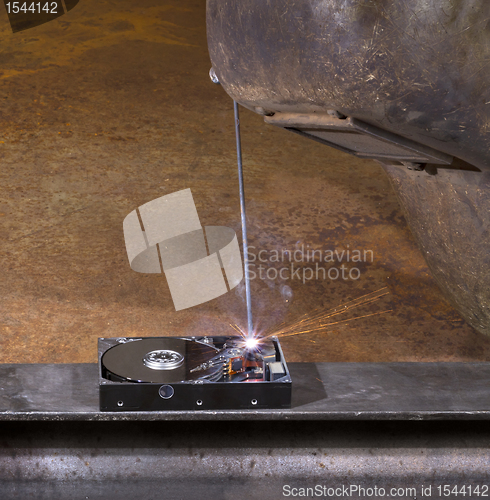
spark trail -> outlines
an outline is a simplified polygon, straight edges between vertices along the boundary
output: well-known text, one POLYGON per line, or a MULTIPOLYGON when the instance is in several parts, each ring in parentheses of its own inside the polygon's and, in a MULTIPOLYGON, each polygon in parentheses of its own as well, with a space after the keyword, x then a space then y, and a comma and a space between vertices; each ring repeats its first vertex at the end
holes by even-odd
MULTIPOLYGON (((377 301, 389 294, 386 287, 382 288, 348 301, 334 308, 327 310, 317 310, 310 313, 306 313, 297 320, 290 323, 284 322, 275 327, 257 335, 255 337, 262 340, 273 336, 282 337, 318 332, 324 330, 328 327, 378 315, 385 314, 392 311, 392 309, 366 314, 344 319, 336 318, 360 307, 377 301)), ((229 325, 246 340, 249 336, 236 324, 229 325)))

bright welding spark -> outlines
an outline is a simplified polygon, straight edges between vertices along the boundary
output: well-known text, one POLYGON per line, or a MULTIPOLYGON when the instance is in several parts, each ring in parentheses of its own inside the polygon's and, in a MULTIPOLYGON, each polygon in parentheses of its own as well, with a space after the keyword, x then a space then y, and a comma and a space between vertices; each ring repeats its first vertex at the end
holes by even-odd
POLYGON ((252 337, 250 338, 245 339, 245 348, 251 350, 256 349, 258 345, 259 341, 257 338, 252 337))
POLYGON ((239 333, 243 340, 240 344, 244 349, 252 351, 255 350, 260 350, 263 339, 260 333, 255 332, 251 335, 246 334, 245 331, 236 324, 229 324, 237 333, 239 333))

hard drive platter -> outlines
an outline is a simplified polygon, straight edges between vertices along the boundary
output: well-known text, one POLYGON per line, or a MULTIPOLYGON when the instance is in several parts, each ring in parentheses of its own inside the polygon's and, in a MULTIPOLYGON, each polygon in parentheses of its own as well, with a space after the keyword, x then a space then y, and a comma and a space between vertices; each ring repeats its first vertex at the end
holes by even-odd
POLYGON ((191 370, 216 356, 217 348, 203 343, 176 338, 148 338, 137 341, 122 342, 111 348, 103 355, 102 361, 108 380, 125 380, 135 382, 160 383, 173 383, 185 380, 195 380, 202 374, 197 372, 191 372, 191 370))

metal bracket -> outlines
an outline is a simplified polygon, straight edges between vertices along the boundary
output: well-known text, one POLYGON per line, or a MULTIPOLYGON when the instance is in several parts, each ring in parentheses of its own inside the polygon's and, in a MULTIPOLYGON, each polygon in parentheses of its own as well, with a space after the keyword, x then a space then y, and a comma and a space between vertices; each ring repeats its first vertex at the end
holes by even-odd
POLYGON ((417 164, 427 163, 445 165, 451 164, 453 157, 432 148, 403 137, 384 130, 351 117, 343 118, 326 114, 276 113, 272 116, 264 116, 265 123, 275 125, 361 158, 373 159, 383 161, 417 164))

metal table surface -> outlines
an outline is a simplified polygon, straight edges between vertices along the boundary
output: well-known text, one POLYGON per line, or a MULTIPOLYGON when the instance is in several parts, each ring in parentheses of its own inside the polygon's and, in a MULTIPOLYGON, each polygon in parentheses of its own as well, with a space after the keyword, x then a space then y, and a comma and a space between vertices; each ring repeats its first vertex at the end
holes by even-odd
MULTIPOLYGON (((0 495, 2 499, 32 498, 38 500, 107 500, 212 498, 218 500, 260 498, 279 499, 306 488, 359 488, 348 497, 365 498, 361 488, 385 488, 387 498, 441 498, 438 488, 448 485, 482 490, 490 486, 490 428, 486 420, 490 414, 490 363, 289 363, 294 388, 292 408, 287 410, 251 411, 134 412, 106 413, 98 411, 98 376, 96 364, 20 364, 0 365, 0 444, 0 495)), ((321 498, 340 498, 329 493, 321 498)))
POLYGON ((383 420, 489 419, 490 415, 490 364, 486 363, 289 363, 293 384, 292 409, 267 410, 185 411, 149 412, 100 412, 98 404, 98 376, 96 364, 0 364, 0 420, 76 421, 203 420, 383 420))

